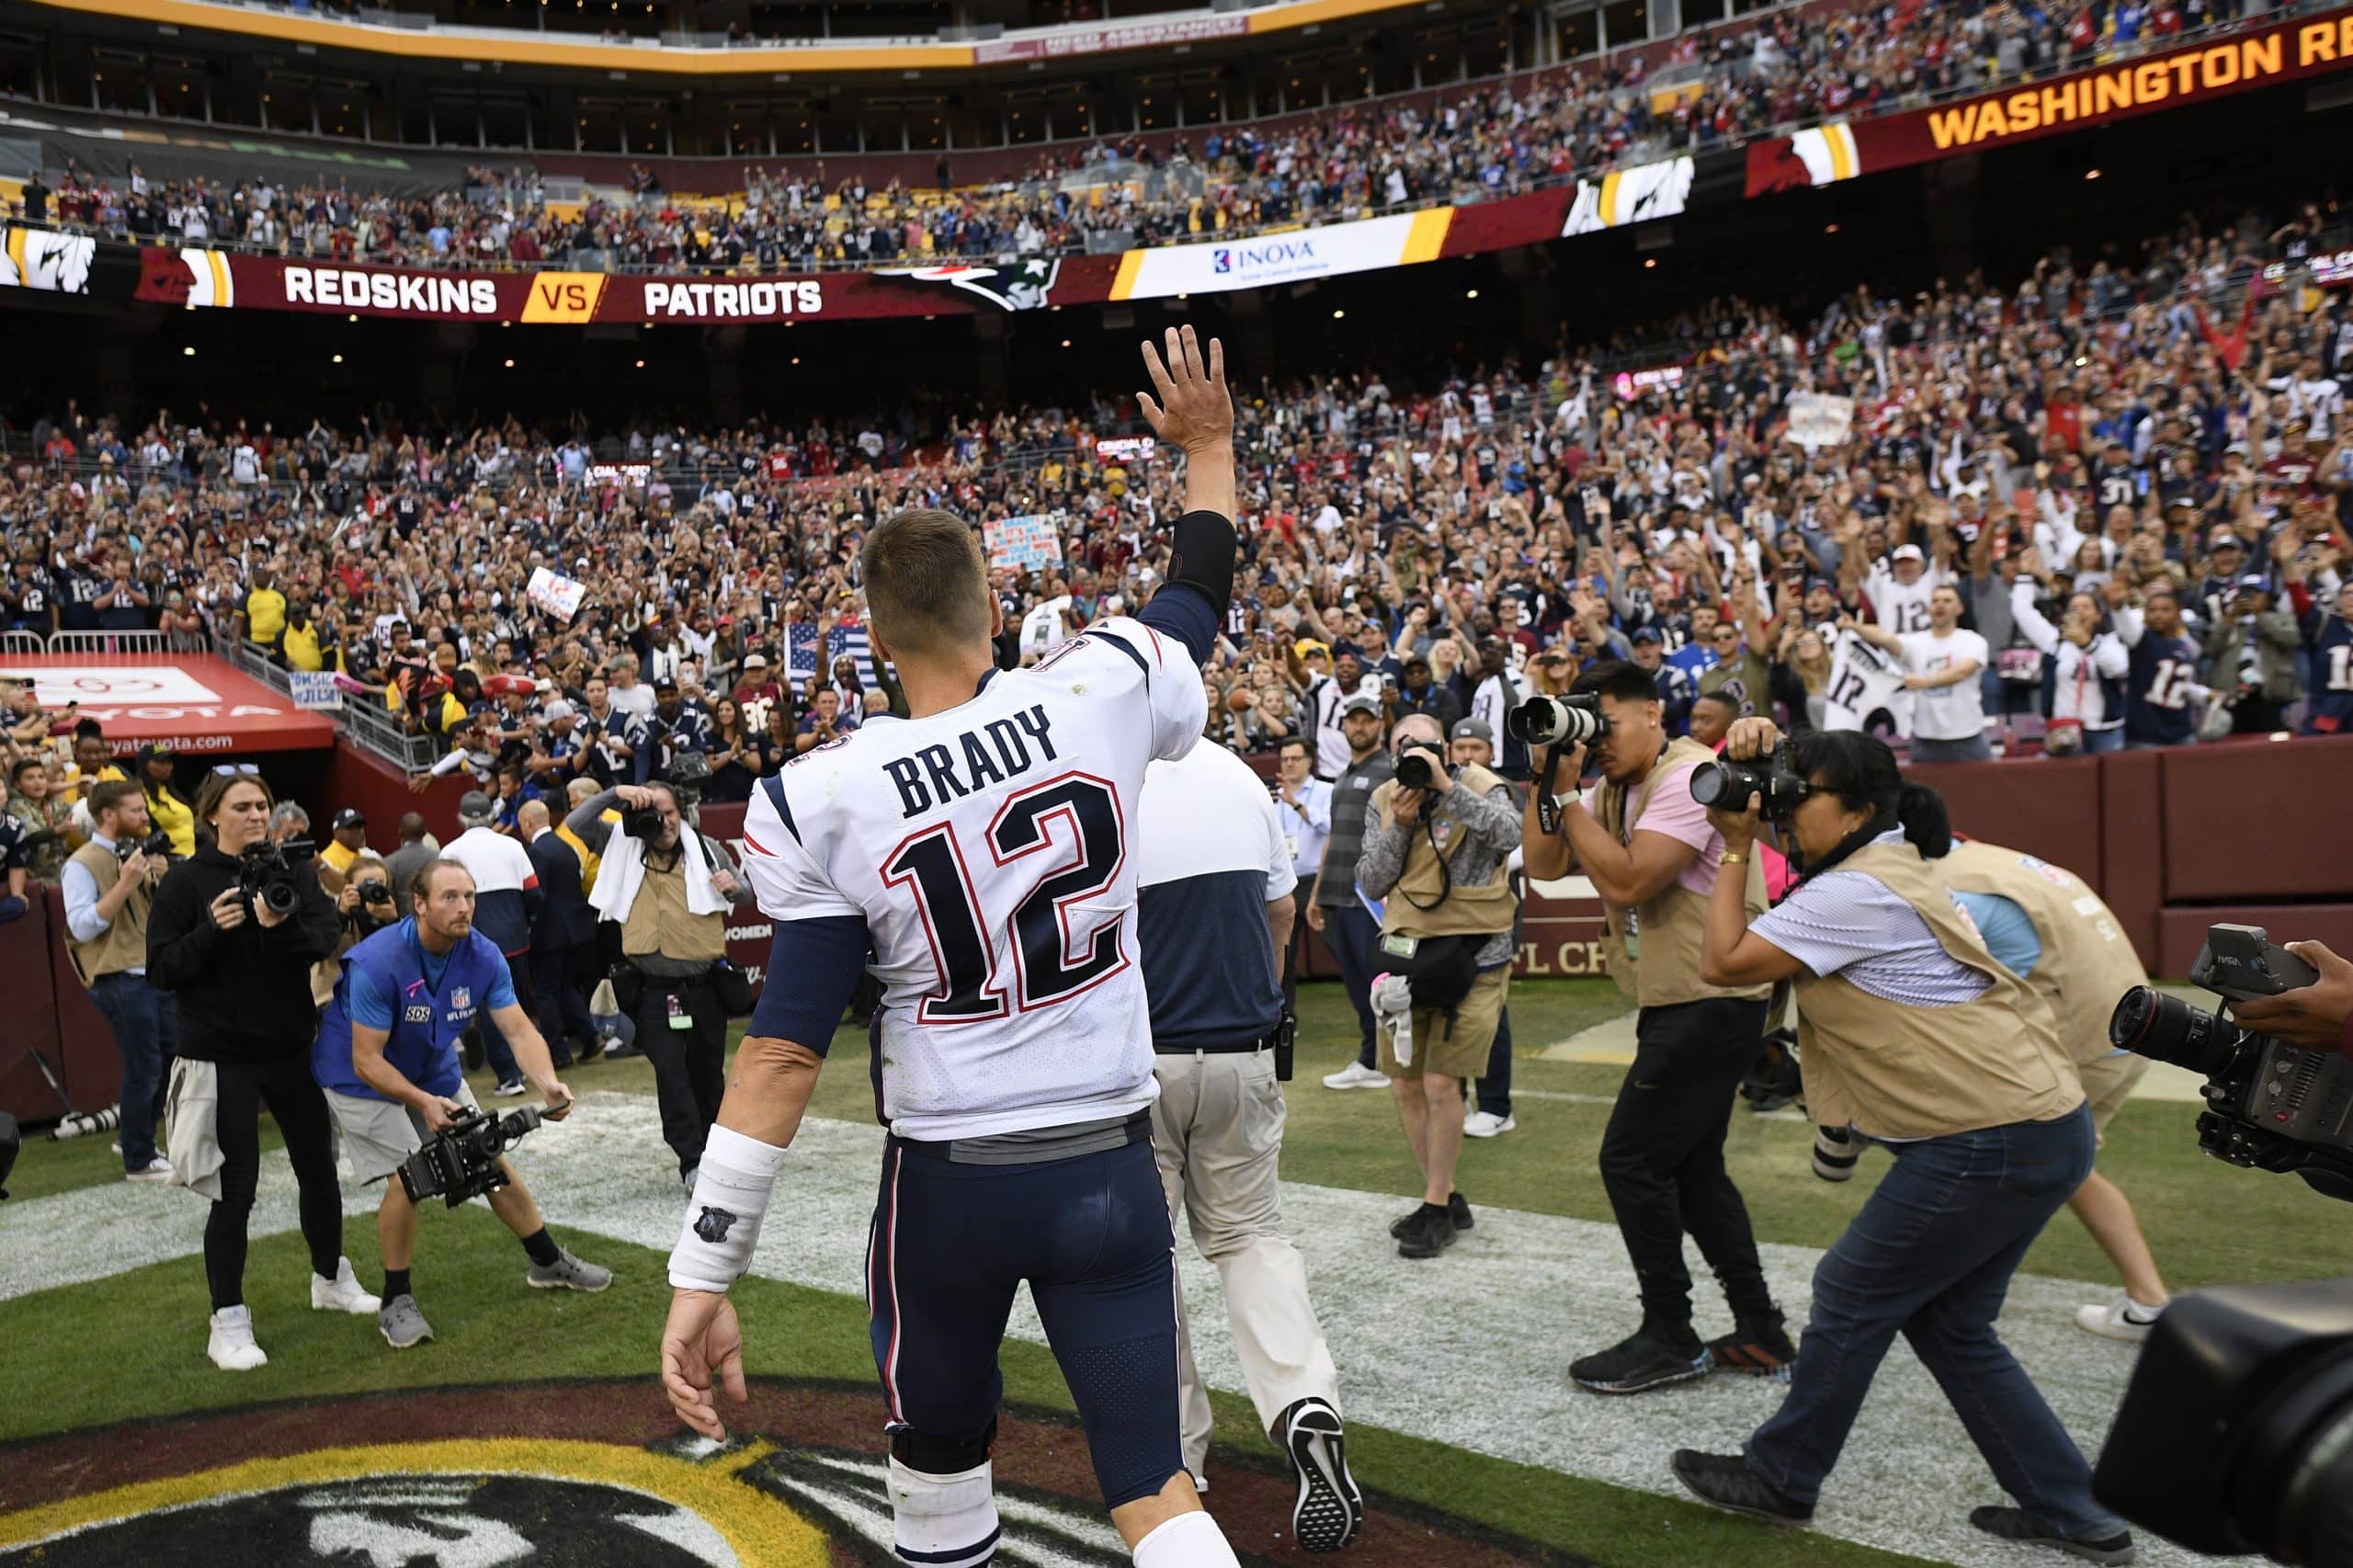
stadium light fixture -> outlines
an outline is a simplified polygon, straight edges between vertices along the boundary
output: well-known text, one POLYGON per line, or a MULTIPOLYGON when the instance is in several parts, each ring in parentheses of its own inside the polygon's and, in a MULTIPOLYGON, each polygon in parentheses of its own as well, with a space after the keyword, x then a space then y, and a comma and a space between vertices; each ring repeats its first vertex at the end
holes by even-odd
POLYGON ((1061 347, 1064 348, 1068 348, 1072 347, 1072 339, 1064 339, 1061 341, 1061 347))
POLYGON ((1475 288, 1466 290, 1465 299, 1474 301, 1478 299, 1480 291, 1475 288))
POLYGON ((2084 176, 2086 181, 2096 181, 2101 177, 2101 172, 2098 168, 2095 167, 2086 170, 2084 176))
POLYGON ((355 312, 347 315, 347 322, 356 323, 359 319, 355 312))
POLYGON ((331 358, 331 362, 336 364, 340 364, 344 362, 344 356, 340 353, 335 353, 331 358))
POLYGON ((1824 234, 1836 234, 1839 231, 1839 225, 1836 222, 1825 224, 1824 234))
POLYGON ((515 368, 515 360, 510 358, 504 360, 504 367, 509 369, 515 368))
POLYGON ((195 357, 197 350, 193 346, 185 346, 183 349, 183 355, 186 357, 195 357))
POLYGON ((1655 268, 1657 265, 1657 261, 1655 257, 1649 257, 1644 260, 1643 265, 1646 269, 1655 268))
POLYGON ((1333 312, 1333 318, 1335 321, 1345 319, 1346 312, 1344 309, 1336 309, 1333 312))
POLYGON ((645 368, 645 360, 640 358, 635 361, 635 368, 640 369, 645 368))
POLYGON ((791 358, 790 362, 791 365, 798 366, 801 362, 800 358, 796 356, 791 358))

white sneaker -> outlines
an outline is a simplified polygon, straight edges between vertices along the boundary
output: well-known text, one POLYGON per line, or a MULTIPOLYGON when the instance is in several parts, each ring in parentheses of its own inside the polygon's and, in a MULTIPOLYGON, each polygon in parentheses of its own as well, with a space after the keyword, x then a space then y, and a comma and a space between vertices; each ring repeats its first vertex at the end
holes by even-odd
POLYGON ((336 1277, 332 1280, 324 1279, 313 1273, 311 1277, 311 1304, 314 1310, 333 1311, 359 1315, 377 1314, 381 1305, 380 1298, 366 1292, 357 1280, 348 1258, 339 1258, 336 1277))
POLYGON ((1464 1119, 1463 1131, 1465 1137, 1492 1138, 1516 1130, 1516 1119, 1506 1116, 1499 1118, 1485 1110, 1474 1110, 1464 1119))
POLYGON ((122 1153, 122 1146, 119 1137, 114 1140, 110 1145, 111 1153, 119 1156, 122 1153))
POLYGON ((2147 1338, 2156 1320, 2155 1315, 2141 1316, 2143 1310, 2126 1298, 2106 1304, 2092 1304, 2079 1307, 2075 1318, 2080 1328, 2097 1335, 2134 1343, 2143 1342, 2147 1338))
POLYGON ((243 1304, 211 1312, 208 1356, 222 1369, 243 1371, 266 1366, 267 1358, 256 1342, 249 1306, 243 1304))
POLYGON ((159 1154, 142 1169, 126 1172, 126 1179, 131 1181, 153 1182, 168 1181, 173 1170, 168 1161, 159 1154))
POLYGON ((522 1096, 526 1091, 527 1086, 523 1079, 517 1077, 501 1082, 495 1085, 493 1092, 495 1096, 507 1097, 522 1096))
POLYGON ((1365 1067, 1359 1062, 1352 1061, 1343 1070, 1324 1076, 1323 1082, 1325 1087, 1333 1089, 1349 1089, 1362 1087, 1384 1087, 1390 1085, 1390 1077, 1375 1069, 1365 1067))

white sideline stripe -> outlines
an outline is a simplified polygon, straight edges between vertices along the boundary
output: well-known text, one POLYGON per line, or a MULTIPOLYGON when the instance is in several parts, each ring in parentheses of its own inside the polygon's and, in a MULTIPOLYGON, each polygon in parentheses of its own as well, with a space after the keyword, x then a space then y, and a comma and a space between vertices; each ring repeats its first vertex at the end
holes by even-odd
MULTIPOLYGON (((1779 1402, 1781 1385, 1727 1374, 1624 1400, 1585 1395, 1566 1381, 1567 1361, 1629 1333, 1637 1320, 1632 1272, 1612 1225, 1478 1205, 1476 1228, 1438 1260, 1400 1260, 1385 1227, 1409 1199, 1285 1182, 1286 1223, 1302 1252, 1353 1418, 1495 1457, 1677 1497, 1683 1494, 1665 1467, 1675 1447, 1730 1452, 1779 1402)), ((1967 1526, 1969 1507, 2004 1499, 1934 1381, 1900 1341, 1887 1360, 1815 1516, 1814 1528, 1847 1540, 1972 1568, 2029 1568, 2040 1553, 1995 1542, 1967 1526)), ((551 1222, 665 1251, 676 1240, 682 1201, 652 1096, 598 1092, 568 1122, 545 1126, 520 1147, 518 1161, 551 1222)), ((198 1253, 204 1207, 178 1188, 110 1184, 0 1206, 0 1301, 198 1253)), ((879 1128, 814 1119, 803 1124, 780 1178, 791 1203, 772 1208, 753 1262, 757 1274, 858 1298, 864 1237, 878 1182, 879 1128)), ((2115 1287, 2020 1275, 2010 1289, 2002 1333, 2086 1453, 2097 1454, 2133 1363, 2135 1347, 2086 1335, 2072 1322, 2076 1305, 2114 1296, 2115 1287)), ((1212 1388, 1242 1392, 1215 1270, 1179 1246, 1199 1369, 1212 1388)), ((1804 1318, 1816 1249, 1768 1244, 1760 1249, 1769 1279, 1794 1324, 1804 1318)), ((264 1160, 255 1234, 295 1230, 294 1181, 282 1156, 264 1160)), ((298 1312, 298 1281, 255 1278, 249 1287, 264 1346, 298 1312)), ((1707 1269, 1692 1253, 1702 1335, 1730 1326, 1707 1269)), ((2141 1562, 2164 1568, 2206 1561, 2141 1534, 2141 1562)), ((188 1301, 189 1376, 202 1372, 203 1301, 188 1301)), ((1024 1293, 1009 1333, 1036 1344, 1045 1336, 1024 1293)), ((347 1213, 373 1210, 377 1193, 346 1190, 347 1213)), ((365 1354, 376 1354, 372 1324, 347 1325, 365 1354)), ((1466 1155, 1467 1191, 1477 1206, 1479 1154, 1466 1155)), ((754 1319, 751 1336, 792 1331, 754 1319)), ((1785 1179, 1811 1185, 1816 1178, 1795 1165, 1785 1179)), ((648 1378, 657 1324, 646 1324, 648 1378)), ((372 1259, 359 1258, 362 1280, 378 1277, 372 1259)))

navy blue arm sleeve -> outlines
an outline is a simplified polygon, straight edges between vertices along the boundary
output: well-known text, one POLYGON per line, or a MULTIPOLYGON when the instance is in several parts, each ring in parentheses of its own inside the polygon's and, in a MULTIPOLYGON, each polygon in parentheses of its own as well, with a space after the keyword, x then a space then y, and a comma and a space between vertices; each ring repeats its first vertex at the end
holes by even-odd
POLYGON ((1165 584, 1136 617, 1142 623, 1185 644, 1197 665, 1207 662, 1218 637, 1218 615, 1206 591, 1192 583, 1175 581, 1165 584))
POLYGON ((871 943, 865 919, 847 915, 777 923, 761 996, 746 1027, 746 1035, 790 1040, 824 1058, 865 969, 871 943))

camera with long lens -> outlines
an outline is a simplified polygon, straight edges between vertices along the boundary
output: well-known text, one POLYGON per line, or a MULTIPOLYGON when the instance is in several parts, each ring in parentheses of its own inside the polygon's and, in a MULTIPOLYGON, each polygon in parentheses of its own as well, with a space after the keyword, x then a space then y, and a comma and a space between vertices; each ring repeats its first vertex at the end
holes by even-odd
POLYGON ((412 1204, 440 1195, 449 1208, 507 1185, 507 1176, 497 1165, 502 1155, 525 1134, 541 1125, 539 1110, 526 1107, 500 1116, 476 1109, 458 1111, 446 1130, 424 1142, 398 1169, 399 1179, 412 1204))
POLYGON ((1446 775, 1443 755, 1435 746, 1425 741, 1409 742, 1399 753, 1395 767, 1395 777, 1399 789, 1419 790, 1433 789, 1446 775))
POLYGON ((1513 707, 1506 717, 1506 733, 1530 746, 1542 746, 1587 744, 1608 734, 1610 723, 1600 710, 1598 697, 1583 694, 1563 699, 1537 695, 1513 707))
POLYGON ((249 907, 256 903, 279 916, 290 915, 300 901, 300 869, 315 858, 315 845, 308 839, 295 838, 279 843, 263 842, 247 846, 239 859, 238 890, 249 907))
POLYGON ((167 858, 171 850, 171 839, 167 833, 156 830, 142 839, 123 839, 116 842, 115 851, 119 860, 126 861, 134 855, 142 853, 153 858, 167 858))
POLYGON ((2125 1518, 2200 1553, 2258 1553, 2290 1564, 2334 1565, 2353 1562, 2353 1278, 2302 1283, 2206 1289, 2174 1300, 2151 1330, 2094 1473, 2094 1494, 2125 1518))
POLYGON ((1763 756, 1745 761, 1721 757, 1702 764, 1694 769, 1690 785, 1692 799, 1702 806, 1737 814, 1745 812, 1751 800, 1760 801, 1760 813, 1769 820, 1785 820, 1805 796, 1807 781, 1789 767, 1784 753, 1779 749, 1763 756))
MULTIPOLYGON (((2196 1123, 2201 1150, 2236 1165, 2295 1174, 2323 1194, 2353 1202, 2353 1063, 2335 1053, 2302 1050, 2237 1027, 2228 1019, 2143 985, 2129 990, 2115 1006, 2108 1031, 2114 1046, 2200 1073, 2207 1108, 2196 1123)), ((2315 983, 2318 972, 2302 958, 2268 943, 2265 928, 2221 924, 2211 926, 2189 978, 2232 1000, 2253 1000, 2315 983)))

